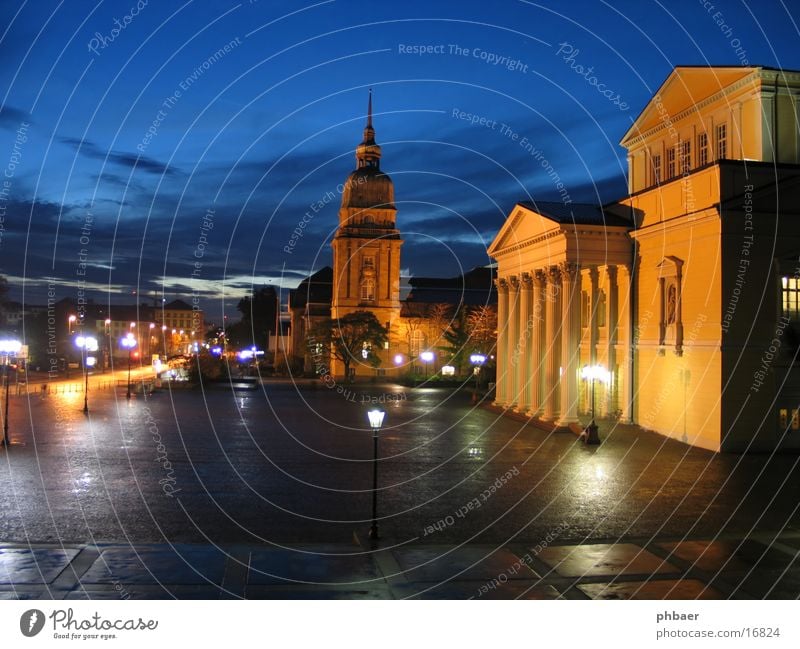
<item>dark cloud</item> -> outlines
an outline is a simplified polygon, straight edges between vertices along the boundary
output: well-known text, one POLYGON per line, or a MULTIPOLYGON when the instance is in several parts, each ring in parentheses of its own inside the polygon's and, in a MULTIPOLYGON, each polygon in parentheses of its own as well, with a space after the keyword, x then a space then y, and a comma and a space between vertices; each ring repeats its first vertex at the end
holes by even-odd
POLYGON ((107 161, 121 166, 136 169, 140 169, 149 173, 173 176, 177 174, 176 169, 149 157, 129 153, 110 150, 105 150, 88 140, 69 137, 60 137, 59 140, 64 144, 74 149, 79 153, 87 158, 107 161))
POLYGON ((6 105, 0 108, 0 128, 16 131, 19 128, 21 123, 24 122, 31 124, 33 120, 27 111, 13 107, 13 106, 6 105))

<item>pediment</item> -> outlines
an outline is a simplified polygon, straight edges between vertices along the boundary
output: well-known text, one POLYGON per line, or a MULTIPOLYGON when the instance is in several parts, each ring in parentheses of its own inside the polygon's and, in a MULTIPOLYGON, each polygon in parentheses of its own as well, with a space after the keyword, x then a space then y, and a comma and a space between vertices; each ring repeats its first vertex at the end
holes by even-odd
POLYGON ((561 225, 553 219, 521 205, 517 204, 491 244, 488 249, 488 255, 494 256, 530 240, 538 238, 561 229, 561 225))
POLYGON ((709 67, 680 66, 673 70, 633 123, 620 142, 622 146, 627 148, 630 141, 654 128, 671 120, 676 121, 681 113, 720 93, 726 88, 753 74, 759 68, 735 66, 709 67))

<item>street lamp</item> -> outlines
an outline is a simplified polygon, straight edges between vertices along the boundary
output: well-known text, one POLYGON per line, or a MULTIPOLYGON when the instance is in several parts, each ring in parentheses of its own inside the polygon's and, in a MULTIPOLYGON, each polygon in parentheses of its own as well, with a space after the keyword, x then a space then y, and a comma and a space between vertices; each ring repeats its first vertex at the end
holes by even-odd
POLYGON ((98 342, 94 337, 81 335, 76 338, 75 342, 76 346, 82 350, 82 363, 85 377, 84 396, 84 406, 83 410, 84 414, 88 414, 88 375, 87 352, 92 351, 97 351, 98 347, 98 342))
POLYGON ((472 403, 477 403, 479 387, 479 376, 482 366, 486 360, 486 356, 479 353, 470 355, 470 363, 474 366, 473 371, 475 378, 475 386, 473 394, 472 403))
POLYGON ((22 348, 21 342, 16 340, 0 340, 0 353, 4 358, 5 405, 4 409, 2 446, 9 446, 8 429, 9 405, 9 355, 18 355, 22 348))
POLYGON ((434 358, 434 353, 430 351, 425 351, 420 354, 420 358, 425 365, 425 376, 427 379, 428 371, 428 365, 434 358))
POLYGON ((105 348, 104 356, 102 366, 102 371, 104 372, 110 364, 112 355, 111 352, 111 345, 110 336, 111 322, 112 322, 110 318, 106 318, 104 322, 105 348))
POLYGON ((136 339, 132 333, 128 333, 121 341, 121 345, 127 349, 128 349, 128 370, 127 389, 126 398, 130 400, 131 396, 130 382, 131 380, 131 354, 133 349, 137 343, 136 339))
POLYGON ((373 483, 372 514, 372 524, 369 533, 369 538, 375 540, 379 539, 377 520, 377 469, 378 447, 378 440, 379 432, 385 416, 385 412, 378 409, 368 411, 368 417, 370 426, 373 432, 373 483))
POLYGON ((582 367, 581 376, 584 380, 591 380, 591 423, 585 428, 581 437, 585 443, 593 445, 600 444, 600 439, 598 433, 598 427, 595 421, 595 382, 598 378, 606 383, 609 379, 609 372, 601 365, 587 366, 582 367))

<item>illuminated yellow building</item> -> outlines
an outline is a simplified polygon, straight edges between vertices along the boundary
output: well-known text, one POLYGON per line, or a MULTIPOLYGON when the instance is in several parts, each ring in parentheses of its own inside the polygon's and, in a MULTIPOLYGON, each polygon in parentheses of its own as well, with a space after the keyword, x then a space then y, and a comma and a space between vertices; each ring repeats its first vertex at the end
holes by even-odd
POLYGON ((497 403, 562 426, 575 425, 589 413, 589 385, 580 378, 584 367, 602 365, 604 379, 596 383, 596 414, 615 417, 710 450, 743 451, 800 448, 800 372, 795 368, 800 349, 800 142, 800 74, 755 67, 676 67, 622 139, 629 160, 629 196, 607 206, 544 203, 516 205, 488 251, 498 261, 498 364, 497 403))
MULTIPOLYGON (((370 92, 367 122, 362 139, 356 150, 357 168, 351 173, 343 186, 338 228, 333 240, 333 284, 330 316, 335 320, 359 310, 369 311, 392 333, 400 316, 400 249, 402 241, 396 226, 396 212, 393 183, 389 176, 380 170, 381 147, 375 142, 375 133, 372 122, 372 96, 370 92)), ((355 361, 350 369, 356 374, 375 375, 375 369, 366 362, 361 362, 354 350, 355 361)), ((380 351, 382 372, 391 367, 391 340, 386 349, 380 351)), ((341 376, 344 367, 334 359, 331 369, 333 376, 341 376)))

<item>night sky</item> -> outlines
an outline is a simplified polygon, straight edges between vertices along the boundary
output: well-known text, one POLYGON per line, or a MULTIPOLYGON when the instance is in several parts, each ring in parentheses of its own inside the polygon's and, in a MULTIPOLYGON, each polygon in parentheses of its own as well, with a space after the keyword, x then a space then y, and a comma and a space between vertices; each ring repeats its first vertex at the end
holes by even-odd
POLYGON ((3 1, 0 5, 0 207, 0 272, 9 277, 13 299, 43 304, 51 276, 58 297, 73 297, 82 284, 96 301, 115 303, 202 295, 209 321, 219 321, 251 287, 271 282, 290 289, 310 272, 331 263, 330 239, 336 227, 341 184, 355 165, 354 149, 362 137, 369 88, 373 88, 376 138, 383 149, 382 169, 394 178, 399 227, 404 236, 402 274, 451 276, 490 261, 485 250, 516 201, 563 199, 542 161, 553 166, 573 202, 607 202, 625 194, 625 154, 618 141, 675 65, 748 64, 800 69, 797 5, 775 1, 591 2, 366 2, 345 0, 282 2, 47 1, 3 1), (290 253, 285 250, 294 229, 307 211, 313 216, 290 253))

